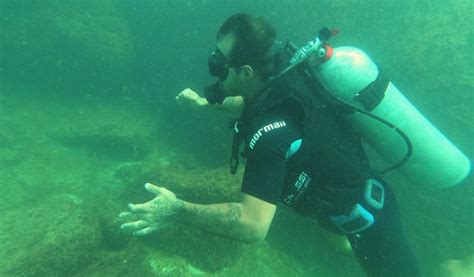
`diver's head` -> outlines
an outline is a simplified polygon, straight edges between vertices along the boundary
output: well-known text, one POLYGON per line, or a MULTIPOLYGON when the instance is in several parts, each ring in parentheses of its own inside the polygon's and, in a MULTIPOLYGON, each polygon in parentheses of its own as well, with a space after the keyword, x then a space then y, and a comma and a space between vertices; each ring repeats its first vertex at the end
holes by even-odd
POLYGON ((247 98, 252 99, 270 76, 273 74, 274 56, 270 49, 274 44, 276 36, 276 30, 263 18, 241 13, 232 16, 226 20, 217 33, 217 48, 209 57, 208 62, 210 74, 218 79, 217 83, 206 88, 206 97, 211 104, 217 103, 221 103, 226 96, 243 96, 247 98))

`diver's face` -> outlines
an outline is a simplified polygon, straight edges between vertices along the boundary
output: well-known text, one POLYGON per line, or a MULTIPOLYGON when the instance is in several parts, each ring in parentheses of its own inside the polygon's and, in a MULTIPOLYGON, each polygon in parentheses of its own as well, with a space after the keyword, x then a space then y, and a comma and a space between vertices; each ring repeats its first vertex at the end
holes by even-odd
MULTIPOLYGON (((220 78, 220 86, 222 93, 226 96, 245 96, 245 91, 246 85, 248 81, 244 67, 248 66, 237 67, 233 67, 229 65, 227 68, 227 74, 222 74, 223 78, 220 78)), ((217 44, 217 49, 222 53, 226 60, 228 60, 230 52, 234 43, 235 39, 234 35, 232 33, 226 35, 219 40, 217 44)))

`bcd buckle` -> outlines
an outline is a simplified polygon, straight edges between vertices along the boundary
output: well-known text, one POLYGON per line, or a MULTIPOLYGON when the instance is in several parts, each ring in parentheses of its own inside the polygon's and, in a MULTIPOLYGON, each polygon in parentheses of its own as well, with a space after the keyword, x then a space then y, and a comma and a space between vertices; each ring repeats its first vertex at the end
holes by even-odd
MULTIPOLYGON (((350 234, 357 233, 367 229, 374 224, 375 220, 374 215, 360 204, 358 202, 348 215, 330 216, 330 221, 345 233, 350 234)), ((371 178, 366 181, 364 195, 365 202, 369 205, 376 210, 381 210, 384 205, 384 187, 377 179, 371 178)))
POLYGON ((375 219, 373 215, 367 210, 362 206, 360 204, 356 204, 349 215, 330 216, 330 221, 345 233, 350 234, 357 233, 367 229, 374 224, 375 219))

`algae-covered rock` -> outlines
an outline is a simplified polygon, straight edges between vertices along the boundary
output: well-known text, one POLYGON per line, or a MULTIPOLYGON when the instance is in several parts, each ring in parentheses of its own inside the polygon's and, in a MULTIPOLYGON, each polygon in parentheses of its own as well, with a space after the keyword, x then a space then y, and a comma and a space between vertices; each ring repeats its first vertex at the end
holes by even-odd
POLYGON ((83 203, 76 195, 62 195, 49 198, 38 205, 25 206, 3 212, 0 221, 0 276, 63 276, 80 270, 82 266, 86 265, 93 259, 101 241, 101 234, 97 220, 90 211, 84 208, 83 203))
POLYGON ((127 91, 127 82, 130 78, 130 66, 133 55, 131 36, 127 24, 115 6, 115 1, 108 0, 100 1, 55 1, 51 0, 39 1, 9 0, 0 2, 0 9, 2 18, 0 22, 1 36, 0 66, 5 77, 22 82, 49 87, 58 87, 63 89, 62 93, 77 93, 87 90, 93 90, 95 94, 122 93, 127 91))

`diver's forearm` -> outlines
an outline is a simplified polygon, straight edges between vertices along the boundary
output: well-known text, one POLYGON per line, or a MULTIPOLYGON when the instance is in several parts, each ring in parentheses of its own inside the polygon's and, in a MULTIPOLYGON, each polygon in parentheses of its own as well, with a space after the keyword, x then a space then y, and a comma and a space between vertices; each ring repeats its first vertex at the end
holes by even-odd
POLYGON ((251 242, 259 240, 254 231, 249 224, 246 224, 241 220, 242 210, 240 203, 236 203, 204 204, 197 204, 184 201, 184 205, 180 214, 179 220, 180 222, 190 224, 204 231, 207 231, 233 239, 246 242, 251 242))
POLYGON ((226 97, 223 102, 222 104, 216 104, 212 105, 208 103, 208 102, 205 98, 201 98, 199 101, 201 106, 211 110, 217 110, 222 111, 239 114, 242 110, 244 105, 244 102, 241 96, 237 96, 233 97, 226 97))

